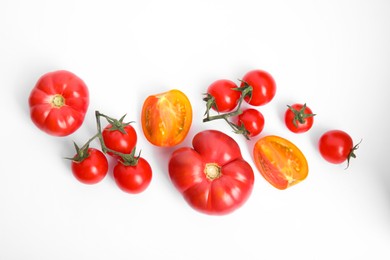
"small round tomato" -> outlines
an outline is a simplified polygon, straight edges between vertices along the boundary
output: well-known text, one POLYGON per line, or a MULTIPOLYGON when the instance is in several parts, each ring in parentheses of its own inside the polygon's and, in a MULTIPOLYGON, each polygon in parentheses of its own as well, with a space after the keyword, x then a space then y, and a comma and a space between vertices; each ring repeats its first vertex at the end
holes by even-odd
POLYGON ((239 87, 232 81, 223 79, 213 82, 208 88, 206 92, 214 98, 214 103, 212 107, 215 110, 219 112, 229 112, 233 110, 237 105, 241 95, 240 91, 234 90, 239 87))
POLYGON ((318 144, 320 153, 325 160, 331 163, 338 164, 345 162, 347 160, 349 165, 350 158, 356 158, 355 151, 358 147, 359 144, 353 146, 353 141, 349 134, 341 130, 331 130, 324 133, 320 138, 318 144))
POLYGON ((45 74, 41 76, 32 90, 29 97, 30 116, 33 122, 38 128, 47 133, 56 136, 66 136, 76 131, 82 125, 89 103, 89 93, 86 84, 78 76, 68 71, 60 70, 45 74))
POLYGON ((245 74, 242 80, 240 87, 251 86, 252 88, 252 92, 250 96, 245 96, 245 100, 251 105, 255 106, 259 106, 264 105, 270 102, 274 97, 276 93, 276 85, 275 81, 271 75, 267 72, 262 70, 253 70, 245 74))
POLYGON ((266 136, 259 139, 254 146, 253 153, 254 161, 256 166, 264 178, 275 187, 279 189, 285 189, 300 182, 306 178, 308 174, 308 164, 305 157, 298 147, 286 139, 278 136, 266 136))
POLYGON ((113 170, 114 179, 119 188, 125 192, 133 194, 141 193, 143 191, 148 187, 151 181, 152 177, 152 170, 149 164, 146 160, 141 157, 139 157, 136 165, 125 165, 123 162, 119 161, 113 170))
POLYGON ((101 151, 94 148, 88 148, 86 157, 77 161, 77 155, 75 155, 74 160, 72 160, 71 166, 72 172, 76 179, 85 184, 94 184, 100 182, 106 175, 108 171, 108 162, 106 157, 101 151))
POLYGON ((174 146, 182 142, 189 132, 192 122, 192 109, 190 101, 184 93, 175 89, 159 94, 149 96, 144 102, 142 109, 141 120, 143 132, 147 140, 151 143, 157 146, 168 147, 174 146))
POLYGON ((245 110, 238 117, 237 123, 238 127, 243 125, 248 132, 248 137, 253 137, 259 134, 260 134, 264 127, 264 123, 265 123, 264 117, 261 112, 255 109, 250 108, 245 110))
MULTIPOLYGON (((102 132, 102 136, 106 147, 110 149, 124 154, 128 154, 132 152, 136 145, 137 141, 137 135, 135 129, 129 124, 117 127, 108 124, 102 132)), ((111 155, 113 153, 107 152, 111 155)))
POLYGON ((195 135, 192 141, 193 148, 187 147, 180 148, 172 153, 169 163, 169 175, 172 182, 177 189, 183 196, 190 206, 203 213, 213 215, 221 215, 230 213, 242 206, 249 197, 253 188, 254 176, 251 166, 243 159, 238 144, 229 136, 219 131, 213 130, 205 130, 195 135))
POLYGON ((285 123, 288 129, 293 132, 296 133, 302 133, 306 132, 313 126, 314 118, 315 114, 313 114, 311 109, 304 104, 294 104, 290 106, 289 106, 285 113, 285 123))

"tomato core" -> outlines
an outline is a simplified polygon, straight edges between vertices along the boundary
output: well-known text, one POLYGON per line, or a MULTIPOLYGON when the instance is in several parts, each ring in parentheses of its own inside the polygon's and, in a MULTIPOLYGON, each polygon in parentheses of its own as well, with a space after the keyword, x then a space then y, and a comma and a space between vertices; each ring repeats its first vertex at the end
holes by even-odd
POLYGON ((58 108, 62 107, 65 103, 65 99, 62 95, 58 94, 57 94, 53 96, 51 100, 51 103, 53 107, 57 107, 58 108))
POLYGON ((213 180, 218 178, 221 177, 221 170, 220 166, 215 163, 207 163, 205 167, 204 172, 206 176, 209 180, 213 180))

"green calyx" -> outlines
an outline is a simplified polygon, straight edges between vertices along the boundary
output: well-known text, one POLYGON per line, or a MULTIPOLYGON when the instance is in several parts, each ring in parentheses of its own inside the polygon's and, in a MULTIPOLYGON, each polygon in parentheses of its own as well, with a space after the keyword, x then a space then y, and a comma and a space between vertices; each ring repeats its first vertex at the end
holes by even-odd
POLYGON ((306 118, 312 117, 316 115, 317 114, 311 114, 305 113, 306 107, 306 103, 305 103, 300 110, 297 110, 291 106, 287 105, 288 108, 293 112, 294 116, 293 121, 293 125, 296 127, 298 127, 298 123, 297 122, 301 123, 299 124, 303 124, 306 122, 306 118))
POLYGON ((360 142, 353 147, 348 155, 347 160, 347 167, 345 168, 346 170, 349 166, 351 158, 356 158, 356 156, 355 152, 359 147, 360 143, 361 145, 362 140, 361 138, 360 142))

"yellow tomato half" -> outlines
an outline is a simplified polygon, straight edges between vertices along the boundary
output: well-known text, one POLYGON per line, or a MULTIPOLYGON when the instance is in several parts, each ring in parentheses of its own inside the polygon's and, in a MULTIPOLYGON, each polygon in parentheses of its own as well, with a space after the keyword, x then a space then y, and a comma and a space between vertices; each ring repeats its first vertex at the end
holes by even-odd
POLYGON ((300 182, 306 178, 308 174, 308 163, 303 153, 292 143, 288 140, 278 136, 265 136, 258 140, 255 145, 253 151, 253 155, 256 167, 267 181, 275 187, 279 189, 285 189, 300 182))
POLYGON ((149 96, 144 102, 141 116, 141 120, 143 132, 147 140, 151 143, 157 146, 168 147, 174 146, 182 142, 188 133, 192 123, 192 109, 190 101, 184 93, 178 90, 174 89, 172 90, 158 94, 149 96))

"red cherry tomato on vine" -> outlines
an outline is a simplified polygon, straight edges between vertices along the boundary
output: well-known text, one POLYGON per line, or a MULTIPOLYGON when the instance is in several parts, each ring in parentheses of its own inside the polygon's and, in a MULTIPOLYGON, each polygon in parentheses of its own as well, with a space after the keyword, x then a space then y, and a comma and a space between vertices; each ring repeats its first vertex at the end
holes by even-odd
POLYGON ((32 90, 29 97, 30 116, 34 124, 43 131, 51 135, 58 136, 66 136, 74 132, 82 125, 89 103, 89 94, 88 89, 84 82, 77 76, 69 71, 61 70, 45 74, 41 76, 32 90))
MULTIPOLYGON (((131 125, 127 125, 123 126, 123 132, 116 128, 115 128, 109 123, 104 129, 102 133, 103 139, 106 147, 110 149, 124 154, 128 154, 132 152, 136 145, 137 141, 137 135, 135 129, 131 125)), ((113 153, 107 152, 111 155, 113 153)))
POLYGON ((244 109, 243 113, 238 116, 237 126, 241 126, 243 125, 248 132, 248 136, 251 137, 255 136, 261 133, 262 129, 263 131, 265 120, 264 122, 264 117, 261 112, 255 109, 250 108, 245 110, 244 109))
POLYGON ((101 151, 94 148, 88 148, 88 156, 80 161, 72 160, 71 166, 72 172, 76 179, 83 183, 88 184, 94 184, 100 182, 106 175, 108 171, 108 162, 106 157, 101 151))
POLYGON ((251 167, 242 157, 238 144, 229 136, 221 132, 214 130, 205 130, 195 135, 192 141, 193 148, 187 147, 180 148, 173 153, 169 162, 169 175, 172 182, 191 207, 205 214, 220 215, 230 213, 243 205, 250 195, 253 187, 254 179, 254 175, 251 167))
POLYGON ((211 107, 219 112, 229 112, 233 110, 237 105, 241 95, 241 92, 233 89, 238 88, 238 87, 234 82, 226 79, 222 79, 214 82, 207 88, 207 93, 211 95, 214 99, 215 104, 211 107))
POLYGON ((355 151, 358 147, 359 144, 353 146, 353 141, 349 134, 341 130, 331 130, 324 133, 320 138, 318 143, 321 156, 327 161, 331 163, 338 164, 345 162, 347 160, 349 165, 350 158, 356 158, 355 151))
POLYGON ((296 133, 302 133, 306 132, 313 126, 315 114, 313 114, 311 109, 304 104, 293 104, 292 106, 288 106, 288 108, 285 113, 285 123, 288 129, 293 132, 296 133))
POLYGON ((126 165, 119 161, 113 170, 114 177, 115 181, 119 188, 125 192, 133 194, 141 193, 143 191, 148 187, 151 181, 152 177, 152 170, 148 162, 140 156, 136 165, 132 166, 133 165, 126 165))
POLYGON ((268 72, 261 70, 253 70, 245 74, 242 80, 240 87, 250 86, 253 88, 252 92, 251 97, 247 96, 246 95, 245 100, 251 105, 255 106, 259 106, 264 105, 270 102, 274 97, 276 93, 276 84, 272 76, 268 72))

